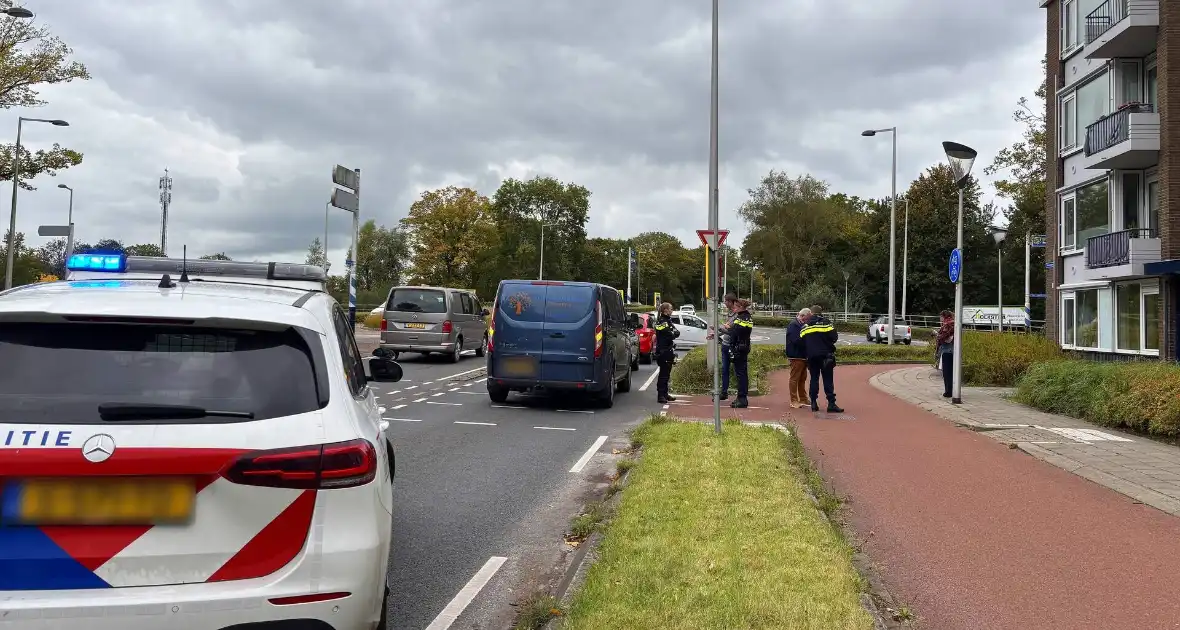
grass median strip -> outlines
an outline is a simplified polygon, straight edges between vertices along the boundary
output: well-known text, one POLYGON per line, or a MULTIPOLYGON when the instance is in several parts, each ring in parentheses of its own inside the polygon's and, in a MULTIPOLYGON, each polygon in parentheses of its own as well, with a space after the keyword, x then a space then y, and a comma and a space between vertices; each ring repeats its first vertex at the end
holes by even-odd
POLYGON ((585 582, 573 599, 561 627, 568 630, 675 628, 679 630, 726 628, 771 629, 871 629, 873 620, 859 602, 862 582, 852 564, 852 552, 835 527, 825 520, 804 489, 805 464, 788 436, 774 429, 727 424, 721 436, 714 435, 711 426, 656 418, 641 426, 634 436, 643 446, 642 457, 632 471, 615 514, 606 527, 596 563, 590 568, 585 582))

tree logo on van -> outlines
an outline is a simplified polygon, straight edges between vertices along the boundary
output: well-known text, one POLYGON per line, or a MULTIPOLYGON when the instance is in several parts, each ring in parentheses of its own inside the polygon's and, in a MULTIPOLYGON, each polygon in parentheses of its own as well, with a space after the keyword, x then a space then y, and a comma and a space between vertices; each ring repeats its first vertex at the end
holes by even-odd
POLYGON ((521 292, 513 295, 508 298, 509 305, 513 308, 516 315, 518 316, 522 314, 523 310, 531 306, 531 298, 527 293, 521 292))

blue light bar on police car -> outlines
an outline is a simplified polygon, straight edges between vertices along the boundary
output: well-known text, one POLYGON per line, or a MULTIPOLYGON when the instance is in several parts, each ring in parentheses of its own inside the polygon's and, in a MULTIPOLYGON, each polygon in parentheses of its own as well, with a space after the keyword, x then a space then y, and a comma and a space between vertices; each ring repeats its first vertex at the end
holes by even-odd
POLYGON ((73 271, 91 271, 120 273, 126 269, 126 257, 122 255, 92 254, 73 254, 67 261, 67 269, 73 271))

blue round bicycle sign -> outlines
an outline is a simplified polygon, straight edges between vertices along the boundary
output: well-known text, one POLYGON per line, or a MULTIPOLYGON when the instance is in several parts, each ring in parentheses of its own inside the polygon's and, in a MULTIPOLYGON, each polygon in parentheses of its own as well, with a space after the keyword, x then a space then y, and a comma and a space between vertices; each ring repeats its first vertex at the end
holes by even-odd
POLYGON ((958 283, 960 279, 962 264, 962 260, 961 251, 957 248, 952 250, 949 260, 949 278, 952 283, 958 283))

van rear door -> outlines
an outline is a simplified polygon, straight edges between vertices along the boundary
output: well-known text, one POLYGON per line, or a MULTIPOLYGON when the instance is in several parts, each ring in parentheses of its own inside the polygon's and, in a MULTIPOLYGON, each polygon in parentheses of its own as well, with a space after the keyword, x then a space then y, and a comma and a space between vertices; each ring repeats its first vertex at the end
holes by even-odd
POLYGON ((492 351, 490 363, 490 376, 505 378, 518 378, 539 379, 541 354, 543 350, 545 305, 548 284, 523 281, 505 281, 500 286, 494 308, 494 334, 491 338, 492 351))
POLYGON ((544 326, 543 351, 541 357, 541 380, 547 382, 590 382, 594 380, 596 362, 595 357, 597 314, 597 292, 593 285, 579 284, 553 283, 547 287, 544 309, 544 326))

